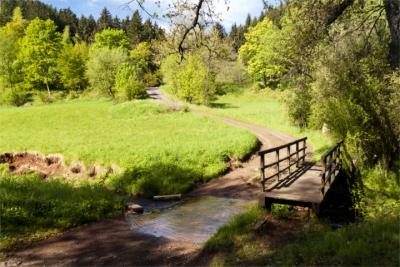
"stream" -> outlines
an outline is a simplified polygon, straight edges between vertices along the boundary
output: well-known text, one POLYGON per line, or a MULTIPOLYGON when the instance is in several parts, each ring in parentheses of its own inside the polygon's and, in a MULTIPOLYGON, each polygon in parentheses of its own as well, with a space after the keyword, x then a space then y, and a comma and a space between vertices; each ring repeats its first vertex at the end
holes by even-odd
POLYGON ((209 239, 218 229, 229 221, 234 216, 242 212, 255 201, 241 199, 221 198, 206 196, 195 198, 187 199, 177 202, 157 202, 145 200, 136 200, 135 203, 142 205, 145 210, 145 214, 127 214, 126 218, 130 225, 132 231, 139 233, 152 235, 158 237, 162 237, 174 240, 185 241, 195 243, 203 243, 209 239))

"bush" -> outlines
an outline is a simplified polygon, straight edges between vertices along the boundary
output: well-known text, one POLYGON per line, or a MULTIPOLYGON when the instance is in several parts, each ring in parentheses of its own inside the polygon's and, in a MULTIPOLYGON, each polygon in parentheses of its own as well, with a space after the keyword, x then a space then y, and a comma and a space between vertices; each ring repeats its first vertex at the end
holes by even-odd
POLYGON ((310 113, 311 101, 311 97, 308 89, 306 86, 302 87, 300 86, 289 90, 286 92, 284 101, 287 107, 288 114, 290 119, 293 124, 301 128, 304 128, 308 126, 308 120, 310 113))
POLYGON ((201 59, 201 58, 195 55, 190 55, 184 62, 179 63, 176 56, 169 57, 163 62, 162 71, 164 75, 164 81, 171 86, 173 93, 180 98, 191 103, 207 104, 214 98, 216 91, 215 77, 201 59))
POLYGON ((16 106, 22 106, 27 103, 32 101, 32 94, 28 91, 15 89, 13 90, 5 91, 2 96, 2 102, 5 102, 3 103, 11 105, 16 106))
POLYGON ((146 93, 146 88, 144 82, 140 81, 137 74, 137 69, 133 66, 127 63, 121 66, 118 71, 116 77, 115 85, 115 89, 119 98, 126 100, 141 99, 146 98, 147 94, 146 93))
POLYGON ((90 58, 88 62, 87 71, 87 76, 91 86, 93 90, 99 92, 100 94, 109 96, 115 99, 115 80, 119 67, 123 64, 128 61, 128 57, 126 53, 120 49, 98 48, 100 49, 93 49, 90 54, 90 58))

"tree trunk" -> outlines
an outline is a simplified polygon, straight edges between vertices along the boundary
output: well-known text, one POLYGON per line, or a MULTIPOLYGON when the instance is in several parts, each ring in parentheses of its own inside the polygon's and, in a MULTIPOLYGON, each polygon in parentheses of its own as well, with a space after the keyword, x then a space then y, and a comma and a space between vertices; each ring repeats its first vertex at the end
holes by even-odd
POLYGON ((47 80, 45 81, 47 82, 45 82, 48 94, 49 98, 51 95, 49 87, 47 80))
POLYGON ((386 12, 387 19, 391 35, 391 41, 390 45, 388 58, 390 63, 393 68, 400 68, 400 0, 384 0, 384 4, 386 12))

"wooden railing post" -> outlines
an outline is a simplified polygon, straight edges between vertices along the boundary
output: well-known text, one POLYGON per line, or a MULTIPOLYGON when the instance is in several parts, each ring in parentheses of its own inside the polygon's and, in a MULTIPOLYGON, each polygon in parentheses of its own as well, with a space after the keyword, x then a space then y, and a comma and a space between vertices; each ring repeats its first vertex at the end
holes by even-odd
POLYGON ((297 169, 299 166, 298 161, 299 163, 299 144, 300 143, 296 142, 296 165, 297 169))
POLYGON ((279 149, 275 152, 277 152, 277 162, 278 176, 278 183, 280 179, 280 160, 279 153, 279 149))
POLYGON ((289 173, 289 177, 291 175, 290 160, 290 154, 291 156, 290 150, 290 146, 289 144, 287 151, 288 149, 288 161, 289 171, 288 169, 289 173))
POLYGON ((266 155, 262 154, 260 156, 260 165, 261 179, 262 183, 263 191, 265 191, 265 172, 264 168, 265 164, 265 156, 266 155))

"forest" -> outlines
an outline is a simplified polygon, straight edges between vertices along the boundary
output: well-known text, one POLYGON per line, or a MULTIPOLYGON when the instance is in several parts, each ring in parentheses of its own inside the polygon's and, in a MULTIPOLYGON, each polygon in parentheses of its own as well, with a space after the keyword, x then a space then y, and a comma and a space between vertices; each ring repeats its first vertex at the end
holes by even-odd
MULTIPOLYGON (((308 209, 276 204, 268 211, 251 202, 220 225, 201 245, 181 244, 173 237, 165 236, 171 246, 190 251, 184 255, 164 249, 176 257, 171 262, 155 253, 159 248, 155 245, 145 248, 156 260, 119 259, 121 251, 113 245, 114 260, 88 261, 81 255, 74 265, 162 265, 253 266, 270 265, 399 266, 400 233, 399 229, 400 197, 400 0, 309 0, 264 1, 258 16, 247 15, 243 24, 235 22, 227 29, 217 13, 215 0, 173 1, 163 14, 150 14, 149 5, 162 6, 158 1, 144 0, 127 1, 126 5, 133 7, 131 16, 120 18, 104 7, 99 17, 76 15, 72 8, 58 9, 36 0, 2 0, 0 6, 0 261, 10 261, 21 258, 21 263, 32 264, 32 260, 23 253, 31 244, 62 235, 65 230, 123 215, 130 220, 126 212, 129 203, 144 203, 159 195, 183 195, 183 200, 171 208, 191 210, 193 199, 212 198, 242 199, 238 195, 255 201, 261 192, 258 169, 250 163, 258 160, 256 152, 307 136, 309 144, 307 159, 317 165, 326 151, 342 140, 341 157, 341 184, 331 188, 339 197, 325 206, 336 215, 319 216, 308 209), (213 188, 224 186, 223 196, 213 188), (238 189, 226 190, 231 181, 238 189), (248 172, 235 177, 238 168, 248 172), (242 190, 243 183, 254 189, 242 190), (274 231, 282 232, 282 236, 275 236, 274 231)), ((49 258, 36 264, 68 264, 61 256, 54 261, 49 258)), ((46 251, 45 243, 38 243, 40 253, 46 251)), ((154 216, 168 216, 168 208, 154 216)), ((227 1, 223 3, 227 13, 231 4, 227 1)), ((135 246, 130 250, 140 253, 135 246)))

